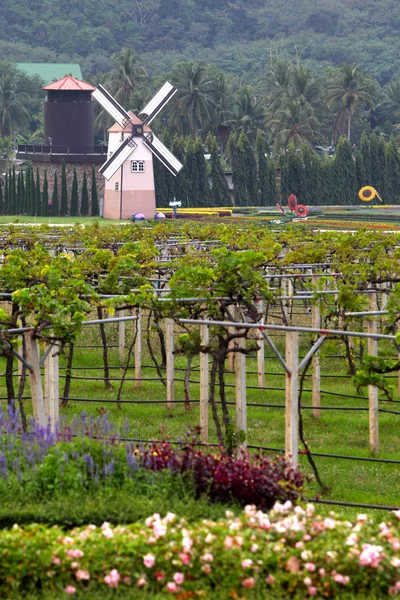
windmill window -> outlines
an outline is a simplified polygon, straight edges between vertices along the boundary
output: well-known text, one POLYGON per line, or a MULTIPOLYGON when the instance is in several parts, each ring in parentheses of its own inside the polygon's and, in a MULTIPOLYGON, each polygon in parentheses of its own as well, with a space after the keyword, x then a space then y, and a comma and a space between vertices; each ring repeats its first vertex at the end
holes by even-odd
POLYGON ((119 182, 115 182, 115 191, 118 191, 119 189, 119 182))
POLYGON ((145 162, 143 161, 132 161, 131 166, 131 172, 135 172, 134 173, 138 172, 142 173, 145 172, 145 162))

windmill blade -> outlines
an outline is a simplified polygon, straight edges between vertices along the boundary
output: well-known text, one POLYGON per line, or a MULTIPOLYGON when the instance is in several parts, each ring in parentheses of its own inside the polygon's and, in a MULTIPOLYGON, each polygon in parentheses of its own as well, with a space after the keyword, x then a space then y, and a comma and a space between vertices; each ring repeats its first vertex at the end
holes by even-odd
POLYGON ((169 171, 175 176, 180 172, 183 167, 182 163, 173 155, 171 151, 153 134, 144 137, 143 142, 152 152, 169 171))
POLYGON ((125 139, 120 145, 113 155, 103 164, 99 171, 105 178, 108 181, 128 158, 136 148, 137 144, 133 141, 132 137, 125 139))
POLYGON ((153 120, 175 94, 177 89, 173 86, 167 81, 148 104, 144 107, 140 114, 142 121, 148 124, 153 120))
POLYGON ((130 122, 130 116, 124 109, 111 95, 104 87, 99 84, 98 86, 92 94, 92 95, 99 103, 115 120, 121 127, 125 127, 126 124, 130 122))

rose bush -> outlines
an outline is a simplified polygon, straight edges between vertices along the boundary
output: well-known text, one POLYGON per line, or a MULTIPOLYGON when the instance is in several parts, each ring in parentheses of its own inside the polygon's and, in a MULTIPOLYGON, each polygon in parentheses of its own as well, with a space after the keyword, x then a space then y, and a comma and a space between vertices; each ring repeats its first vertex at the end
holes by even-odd
POLYGON ((327 517, 315 514, 314 505, 293 507, 289 500, 284 504, 277 503, 268 515, 251 505, 237 518, 227 511, 226 518, 217 522, 207 520, 191 525, 169 512, 164 518, 155 513, 142 524, 112 527, 108 522, 99 527, 92 525, 66 532, 57 527, 47 528, 35 525, 22 529, 17 526, 0 534, 0 597, 30 592, 63 590, 66 595, 79 595, 95 590, 139 588, 150 595, 162 592, 184 598, 211 591, 221 593, 221 597, 246 598, 248 594, 275 594, 301 592, 304 597, 340 598, 344 590, 356 592, 361 598, 373 593, 380 598, 400 594, 400 511, 385 515, 381 522, 361 513, 353 523, 332 513, 327 517))

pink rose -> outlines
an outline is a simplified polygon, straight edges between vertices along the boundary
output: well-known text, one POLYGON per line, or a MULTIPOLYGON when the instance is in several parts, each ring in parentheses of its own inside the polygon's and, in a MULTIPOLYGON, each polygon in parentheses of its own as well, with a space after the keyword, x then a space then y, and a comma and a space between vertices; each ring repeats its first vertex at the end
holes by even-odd
POLYGON ((205 563, 201 568, 202 571, 207 575, 209 575, 211 573, 212 569, 210 565, 211 564, 205 563))
POLYGON ((212 553, 206 553, 199 559, 203 562, 213 562, 214 558, 212 553))
POLYGON ((104 577, 104 580, 107 585, 114 588, 118 587, 119 579, 120 581, 120 576, 117 570, 113 569, 109 574, 104 577))
POLYGON ((307 577, 303 579, 303 581, 306 586, 310 586, 312 585, 312 581, 311 578, 307 577))
POLYGON ((137 582, 137 587, 140 587, 138 588, 145 586, 147 582, 145 577, 141 577, 137 582))
POLYGON ((84 555, 83 551, 82 551, 78 549, 71 549, 67 551, 67 556, 70 558, 82 558, 84 555))
POLYGON ((178 590, 179 589, 175 582, 168 582, 166 586, 168 592, 172 593, 176 593, 178 590))
POLYGON ((179 557, 183 564, 187 565, 190 561, 190 555, 186 553, 181 553, 180 552, 179 557))
POLYGON ((313 586, 311 586, 308 588, 308 592, 310 596, 315 596, 317 593, 317 588, 313 586))
POLYGON ((78 581, 79 580, 88 580, 90 579, 90 575, 89 572, 80 569, 76 571, 75 575, 78 581))
POLYGON ((75 593, 76 592, 76 588, 74 586, 70 585, 68 585, 65 589, 64 591, 68 594, 71 595, 75 593))
POLYGON ((143 558, 143 562, 145 567, 150 568, 152 568, 154 565, 156 561, 155 562, 155 558, 152 554, 148 553, 143 558))
POLYGON ((232 537, 228 536, 227 536, 224 541, 224 544, 225 548, 229 549, 233 547, 234 545, 234 541, 232 537))
POLYGON ((276 583, 276 580, 274 576, 270 575, 268 575, 265 580, 269 585, 272 585, 276 583))
POLYGON ((255 584, 255 580, 254 577, 251 577, 247 578, 242 581, 242 586, 247 589, 251 589, 253 588, 255 584))
POLYGON ((184 576, 182 573, 178 572, 176 572, 173 576, 173 578, 176 584, 181 585, 184 581, 184 576))
POLYGON ((165 578, 164 574, 160 572, 156 572, 155 575, 155 577, 157 581, 161 581, 165 578))
POLYGON ((52 564, 58 565, 62 562, 61 561, 59 557, 53 557, 52 562, 54 563, 52 564))
POLYGON ((242 559, 241 566, 243 568, 249 568, 253 565, 253 561, 250 559, 244 559, 243 561, 242 559))
POLYGON ((305 565, 306 570, 308 570, 310 572, 314 572, 316 569, 316 567, 314 563, 308 562, 305 565))

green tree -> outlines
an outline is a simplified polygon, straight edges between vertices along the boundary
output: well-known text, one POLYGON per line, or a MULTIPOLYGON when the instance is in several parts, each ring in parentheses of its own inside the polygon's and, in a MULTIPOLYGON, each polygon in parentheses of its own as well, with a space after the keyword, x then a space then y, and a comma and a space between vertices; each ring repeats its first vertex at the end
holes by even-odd
POLYGON ((0 75, 0 129, 1 137, 13 136, 19 126, 26 125, 29 121, 29 114, 26 107, 27 99, 25 92, 20 89, 20 82, 16 68, 10 68, 3 71, 0 75))
POLYGON ((193 137, 187 137, 186 140, 185 170, 185 177, 187 184, 186 193, 187 191, 187 199, 185 205, 189 207, 200 207, 199 188, 199 174, 197 168, 195 149, 195 143, 193 137))
POLYGON ((267 153, 267 145, 265 141, 263 133, 259 130, 257 133, 256 146, 258 173, 259 201, 261 206, 275 205, 277 200, 276 179, 276 169, 274 161, 267 153))
POLYGON ((356 174, 357 188, 360 189, 366 185, 368 180, 367 176, 367 172, 365 168, 362 151, 357 149, 355 152, 355 160, 356 174))
POLYGON ((44 177, 42 192, 41 213, 42 216, 47 216, 49 213, 49 194, 48 185, 47 170, 45 170, 44 177))
POLYGON ((265 110, 261 98, 257 97, 253 88, 248 85, 239 89, 235 95, 235 99, 233 109, 233 118, 227 122, 235 129, 236 133, 244 133, 251 142, 255 143, 257 132, 260 129, 264 129, 265 117, 265 110))
POLYGON ((360 151, 362 156, 363 172, 364 176, 365 174, 365 179, 362 183, 361 187, 368 185, 370 185, 371 179, 371 164, 370 147, 370 143, 368 137, 365 132, 362 135, 360 142, 360 151))
POLYGON ((353 158, 351 145, 348 138, 342 136, 339 140, 334 157, 334 176, 336 204, 345 205, 350 205, 355 203, 357 190, 356 171, 355 162, 353 158))
POLYGON ((290 97, 282 103, 275 113, 274 117, 271 121, 270 124, 275 140, 275 147, 277 151, 287 148, 290 142, 297 148, 301 148, 305 144, 312 146, 312 143, 321 138, 320 131, 320 124, 314 113, 313 109, 307 105, 303 105, 290 97))
POLYGON ((54 174, 54 178, 52 195, 51 208, 51 215, 54 216, 58 216, 59 214, 59 203, 58 184, 58 180, 57 171, 55 171, 54 174))
POLYGON ((367 78, 358 65, 343 65, 330 80, 327 90, 327 101, 329 106, 338 108, 334 129, 334 140, 340 134, 344 133, 344 126, 347 119, 347 137, 350 142, 351 136, 351 123, 354 112, 358 105, 369 107, 374 105, 371 85, 367 78))
POLYGON ((238 148, 238 139, 236 134, 232 132, 229 137, 227 148, 227 151, 230 157, 232 170, 232 178, 234 190, 234 200, 235 206, 247 206, 248 202, 246 186, 246 175, 241 158, 241 154, 238 148))
POLYGON ((68 213, 68 191, 67 184, 66 169, 66 165, 64 160, 62 160, 61 181, 61 196, 60 215, 65 217, 68 213))
POLYGON ((217 138, 210 133, 207 137, 206 142, 210 154, 211 178, 211 205, 216 207, 220 206, 224 207, 232 205, 230 197, 228 184, 226 178, 222 165, 219 153, 219 147, 217 142, 217 138))
POLYGON ((294 143, 290 143, 287 152, 283 158, 281 170, 281 179, 282 201, 285 205, 288 198, 291 194, 296 195, 299 203, 306 203, 304 172, 302 153, 296 147, 294 143))
POLYGON ((186 146, 185 139, 181 136, 182 137, 175 136, 173 143, 172 150, 174 154, 181 162, 184 166, 180 173, 176 176, 175 181, 175 196, 176 200, 182 202, 183 206, 187 206, 187 199, 190 192, 188 184, 187 174, 186 155, 186 146))
POLYGON ((14 215, 17 214, 17 189, 16 172, 15 167, 14 165, 12 169, 10 172, 9 182, 10 188, 10 214, 14 215))
POLYGON ((5 179, 4 200, 3 199, 4 207, 4 214, 9 216, 10 212, 9 193, 9 177, 8 172, 6 172, 5 179))
POLYGON ((210 112, 214 104, 212 96, 212 80, 206 65, 200 62, 192 62, 188 63, 180 63, 173 68, 171 77, 172 84, 177 87, 176 99, 172 108, 171 123, 175 130, 183 134, 191 134, 196 138, 199 129, 203 130, 210 121, 210 112))
POLYGON ((4 215, 5 213, 4 199, 3 188, 2 182, 0 180, 0 214, 4 215))
MULTIPOLYGON (((156 204, 157 208, 169 207, 169 202, 175 197, 175 177, 158 159, 153 159, 156 195, 156 204)), ((168 130, 164 129, 161 136, 164 143, 167 147, 172 147, 172 141, 168 130)))
POLYGON ((19 214, 23 214, 23 203, 21 185, 22 172, 21 171, 18 173, 17 182, 17 190, 16 209, 16 213, 19 214))
POLYGON ((96 175, 94 166, 92 166, 91 187, 91 206, 92 216, 98 216, 99 214, 99 206, 97 188, 96 175))
POLYGON ((370 138, 370 177, 371 181, 370 185, 374 187, 381 195, 384 193, 385 163, 385 142, 383 136, 377 136, 374 131, 370 138))
POLYGON ((387 204, 400 204, 400 189, 399 185, 400 179, 400 160, 399 153, 393 140, 391 140, 386 144, 385 151, 385 172, 384 176, 385 186, 383 191, 384 193, 384 199, 387 204))
POLYGON ((117 100, 121 105, 130 107, 132 97, 137 87, 147 78, 147 73, 142 65, 142 61, 140 57, 134 50, 125 48, 120 53, 112 55, 112 62, 113 68, 109 76, 109 84, 114 95, 117 100))
POLYGON ((87 216, 89 212, 89 196, 88 191, 87 178, 86 171, 84 171, 81 196, 81 207, 80 214, 83 216, 87 216))
POLYGON ((321 205, 321 163, 320 159, 314 151, 308 145, 304 145, 302 149, 303 171, 304 191, 302 194, 302 202, 311 206, 321 205))
POLYGON ((73 177, 73 179, 71 191, 70 214, 72 216, 78 216, 78 204, 79 200, 78 191, 78 184, 76 168, 74 168, 73 177))
POLYGON ((36 174, 36 181, 34 187, 34 215, 41 215, 42 213, 41 198, 41 192, 40 177, 39 170, 37 167, 36 174))
POLYGON ((198 201, 198 206, 202 206, 205 207, 210 205, 210 188, 208 180, 207 164, 205 159, 203 146, 201 138, 197 138, 194 145, 194 155, 195 163, 197 171, 198 187, 198 191, 197 195, 198 201))
POLYGON ((259 206, 259 193, 257 177, 257 164, 255 154, 248 137, 243 133, 241 133, 238 139, 238 144, 237 144, 241 159, 243 172, 245 179, 246 194, 247 200, 247 204, 251 206, 259 206))

